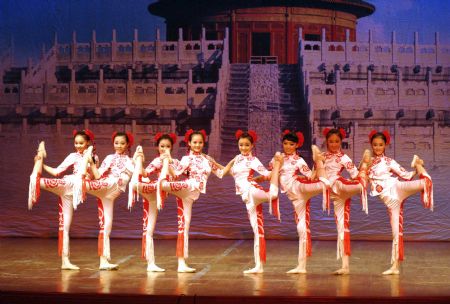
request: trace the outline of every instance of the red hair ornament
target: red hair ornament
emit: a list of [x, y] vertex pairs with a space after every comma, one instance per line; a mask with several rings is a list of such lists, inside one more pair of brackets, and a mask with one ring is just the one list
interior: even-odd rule
[[294, 133], [293, 131], [287, 129], [283, 131], [282, 136], [283, 137], [288, 134], [292, 133], [296, 135], [298, 139], [298, 148], [300, 148], [304, 143], [304, 137], [303, 133], [299, 131]]
[[[254, 144], [255, 142], [256, 144], [257, 138], [258, 140], [257, 133], [253, 130], [248, 130], [247, 133], [252, 139]], [[238, 141], [240, 137], [241, 137], [244, 132], [245, 131], [243, 131], [239, 129], [239, 130], [236, 131], [235, 136]]]
[[[346, 133], [344, 129], [343, 128], [339, 128], [338, 130], [342, 137], [342, 139], [346, 138]], [[330, 128], [325, 128], [323, 131], [323, 136], [324, 134], [325, 138], [332, 129]]]
[[[128, 145], [130, 148], [134, 143], [134, 138], [131, 132], [124, 132], [125, 135], [127, 139]], [[114, 140], [118, 133], [116, 130], [114, 133], [113, 131], [112, 138], [113, 143], [114, 141]]]
[[72, 133], [74, 138], [77, 134], [77, 133], [82, 132], [88, 136], [90, 141], [93, 141], [95, 137], [93, 132], [91, 130], [87, 129], [86, 129], [79, 131], [75, 129], [74, 129]]
[[390, 140], [391, 138], [390, 133], [386, 130], [385, 130], [381, 132], [375, 131], [377, 130], [372, 130], [369, 134], [369, 142], [372, 142], [372, 140], [375, 135], [375, 134], [380, 133], [384, 135], [386, 139], [386, 145], [390, 144]]
[[[187, 144], [190, 140], [190, 136], [194, 133], [194, 130], [193, 129], [189, 129], [185, 134], [185, 136], [184, 140]], [[198, 131], [199, 132], [200, 132], [203, 137], [203, 138], [206, 143], [207, 139], [207, 135], [205, 130], [203, 129]]]

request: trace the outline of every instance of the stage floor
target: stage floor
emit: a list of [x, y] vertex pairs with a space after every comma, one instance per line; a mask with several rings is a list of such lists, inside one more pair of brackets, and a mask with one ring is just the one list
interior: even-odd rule
[[175, 240], [154, 240], [157, 265], [166, 269], [166, 273], [146, 273], [146, 262], [141, 259], [141, 240], [129, 240], [111, 239], [112, 262], [121, 264], [118, 271], [98, 271], [97, 243], [95, 239], [71, 239], [71, 261], [81, 267], [79, 271], [60, 270], [60, 259], [57, 255], [57, 239], [11, 238], [1, 238], [0, 243], [0, 303], [88, 303], [92, 302], [107, 303], [179, 303], [292, 303], [301, 301], [307, 303], [339, 302], [358, 303], [406, 302], [411, 303], [450, 302], [450, 242], [405, 242], [405, 258], [400, 276], [382, 276], [381, 272], [389, 267], [391, 242], [352, 241], [351, 274], [346, 276], [337, 276], [330, 274], [340, 265], [336, 258], [336, 243], [332, 241], [313, 241], [313, 256], [308, 260], [307, 275], [294, 275], [284, 273], [296, 265], [298, 241], [274, 240], [267, 241], [267, 261], [264, 274], [254, 275], [244, 275], [242, 271], [253, 266], [253, 240], [191, 240], [189, 265], [196, 268], [198, 272], [191, 274], [176, 273]]

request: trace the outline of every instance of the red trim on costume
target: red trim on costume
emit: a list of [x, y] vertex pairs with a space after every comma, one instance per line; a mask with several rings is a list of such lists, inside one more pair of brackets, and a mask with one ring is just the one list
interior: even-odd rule
[[264, 263], [266, 262], [266, 245], [264, 233], [264, 222], [262, 204], [261, 204], [257, 206], [256, 205], [257, 221], [258, 225], [259, 245], [259, 254], [261, 262]]
[[328, 211], [328, 215], [330, 212], [330, 197], [331, 191], [328, 187], [325, 192], [326, 198], [326, 208]]
[[58, 202], [59, 214], [58, 241], [58, 255], [61, 256], [62, 256], [63, 248], [63, 239], [64, 233], [63, 235], [64, 227], [64, 221], [62, 200], [59, 196]]
[[35, 200], [32, 201], [33, 206], [34, 205], [37, 204], [38, 201], [40, 197], [40, 181], [41, 175], [39, 172], [36, 177], [36, 183], [35, 187], [36, 187], [35, 191], [36, 195]]
[[146, 259], [146, 245], [147, 239], [146, 241], [147, 235], [148, 216], [149, 208], [149, 202], [144, 197], [143, 202], [143, 225], [142, 244], [142, 252], [141, 257], [144, 259]]
[[177, 243], [176, 252], [176, 256], [179, 257], [184, 257], [184, 236], [185, 226], [184, 211], [183, 200], [177, 197], [176, 199], [177, 207], [178, 227]]
[[104, 211], [102, 201], [100, 198], [97, 198], [98, 209], [99, 225], [100, 228], [98, 238], [98, 254], [99, 256], [103, 256], [104, 244]]
[[280, 216], [279, 205], [279, 201], [278, 197], [274, 199], [273, 198], [271, 202], [272, 210], [273, 215], [280, 221]]
[[422, 174], [419, 175], [420, 179], [424, 179], [425, 181], [424, 189], [421, 193], [421, 197], [424, 207], [433, 210], [433, 204], [434, 206], [433, 197], [433, 185], [432, 181], [429, 177], [429, 176]]
[[306, 256], [311, 256], [312, 252], [311, 229], [310, 231], [310, 201], [309, 199], [306, 203], [305, 220], [307, 236], [306, 249]]
[[399, 252], [398, 253], [398, 261], [403, 261], [404, 257], [404, 251], [403, 232], [403, 206], [404, 200], [401, 204], [400, 208], [399, 217], [399, 229], [398, 248]]
[[349, 180], [345, 178], [340, 176], [337, 180], [341, 181], [344, 185], [355, 185], [360, 184], [360, 181], [358, 180]]
[[351, 255], [350, 236], [350, 204], [351, 200], [347, 199], [345, 202], [344, 213], [344, 253], [349, 256]]

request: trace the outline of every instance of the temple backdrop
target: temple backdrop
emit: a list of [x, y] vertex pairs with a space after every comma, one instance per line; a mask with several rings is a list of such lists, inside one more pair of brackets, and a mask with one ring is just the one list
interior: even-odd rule
[[[111, 29], [117, 29], [121, 41], [131, 41], [134, 27], [138, 29], [144, 40], [155, 40], [155, 27], [161, 27], [161, 40], [165, 39], [163, 20], [150, 15], [146, 8], [151, 1], [17, 1], [8, 0], [0, 2], [0, 50], [6, 50], [13, 36], [16, 64], [24, 67], [27, 57], [38, 59], [42, 43], [51, 45], [56, 31], [59, 41], [70, 41], [72, 30], [76, 30], [79, 41], [90, 41], [91, 30], [96, 30], [97, 40], [111, 40]], [[30, 134], [14, 133], [4, 127], [0, 129], [2, 144], [0, 151], [0, 166], [2, 173], [0, 177], [0, 237], [57, 237], [58, 209], [56, 196], [43, 191], [40, 201], [31, 212], [27, 210], [27, 193], [29, 177], [33, 163], [33, 157], [39, 140], [45, 140], [48, 154], [47, 165], [56, 166], [74, 149], [68, 129], [59, 136], [52, 134], [52, 126], [36, 125]], [[396, 29], [398, 39], [410, 43], [413, 37], [412, 31], [417, 30], [424, 34], [422, 39], [431, 43], [434, 31], [440, 31], [440, 42], [450, 44], [450, 12], [449, 3], [440, 1], [404, 1], [394, 6], [390, 1], [370, 1], [378, 7], [376, 13], [359, 21], [358, 35], [364, 39], [368, 29], [373, 29], [375, 38], [389, 40], [389, 32]], [[234, 193], [234, 183], [230, 176], [221, 181], [211, 175], [207, 188], [207, 194], [202, 196], [194, 205], [191, 233], [193, 238], [253, 238], [243, 202]], [[405, 240], [450, 240], [450, 199], [448, 193], [450, 177], [450, 163], [428, 162], [426, 167], [433, 178], [435, 190], [435, 211], [431, 212], [422, 208], [419, 195], [412, 196], [405, 204]], [[359, 198], [355, 197], [352, 204], [351, 230], [353, 239], [375, 240], [390, 239], [390, 226], [387, 211], [381, 202], [373, 198], [369, 199], [369, 215], [365, 215], [361, 210]], [[122, 195], [116, 202], [114, 224], [112, 236], [120, 238], [140, 238], [142, 231], [142, 205], [138, 203], [132, 211], [126, 209], [126, 195]], [[280, 239], [293, 239], [297, 237], [291, 203], [282, 194], [281, 203], [282, 222], [280, 223], [265, 210], [265, 232], [267, 238]], [[93, 238], [97, 236], [97, 206], [94, 197], [89, 198], [75, 213], [70, 236]], [[321, 197], [312, 200], [311, 230], [314, 239], [335, 239], [336, 232], [333, 213], [329, 215], [321, 211]], [[155, 233], [157, 238], [175, 238], [177, 229], [176, 207], [174, 198], [170, 196], [163, 211], [159, 214]], [[113, 152], [112, 145], [106, 138], [97, 143], [98, 154], [102, 158]], [[149, 140], [142, 140], [147, 162], [156, 154]], [[440, 153], [450, 153], [447, 146], [438, 146], [434, 149]], [[401, 156], [402, 164], [406, 166], [412, 154]], [[180, 147], [176, 152], [179, 159], [186, 151]], [[102, 126], [92, 126], [94, 132], [101, 131]], [[233, 155], [225, 155], [225, 160]]]

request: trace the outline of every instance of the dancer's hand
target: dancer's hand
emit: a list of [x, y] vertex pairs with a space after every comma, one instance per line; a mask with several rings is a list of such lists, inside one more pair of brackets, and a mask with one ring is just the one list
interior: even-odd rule
[[160, 155], [161, 160], [164, 161], [166, 159], [168, 159], [169, 163], [173, 163], [173, 161], [170, 154], [170, 151], [166, 150], [168, 151], [166, 151]]
[[34, 162], [36, 163], [38, 161], [42, 159], [42, 157], [38, 155], [37, 154], [34, 158]]
[[282, 165], [284, 161], [284, 157], [283, 156], [280, 152], [276, 152], [274, 156], [274, 160], [280, 162], [281, 166]]
[[145, 157], [143, 152], [141, 151], [136, 151], [133, 156], [133, 161], [136, 161], [138, 157], [141, 157], [143, 162], [145, 161]]

